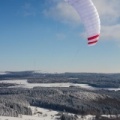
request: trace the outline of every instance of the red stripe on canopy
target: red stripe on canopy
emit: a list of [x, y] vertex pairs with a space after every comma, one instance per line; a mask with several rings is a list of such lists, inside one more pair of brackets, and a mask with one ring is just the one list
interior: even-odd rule
[[88, 42], [88, 46], [89, 45], [97, 43], [98, 40], [94, 40], [96, 41]]
[[88, 38], [88, 42], [90, 40], [96, 39], [95, 38], [99, 37], [99, 34], [96, 35]]

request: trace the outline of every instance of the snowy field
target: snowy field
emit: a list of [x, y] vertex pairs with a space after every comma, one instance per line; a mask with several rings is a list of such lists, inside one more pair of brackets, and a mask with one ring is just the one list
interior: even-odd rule
[[96, 88], [91, 86], [87, 84], [81, 84], [67, 83], [28, 83], [26, 79], [21, 79], [23, 80], [4, 80], [0, 81], [0, 83], [14, 83], [19, 85], [13, 86], [9, 86], [12, 87], [21, 87], [26, 88], [41, 87], [67, 87], [74, 86], [83, 88], [91, 90], [100, 90], [98, 89], [112, 90], [116, 91], [120, 90], [120, 88]]
[[[29, 116], [25, 115], [19, 115], [19, 117], [12, 117], [0, 116], [0, 120], [58, 120], [56, 119], [61, 117], [59, 116], [57, 111], [50, 110], [42, 108], [31, 107], [32, 111], [32, 114], [34, 115]], [[92, 120], [94, 118], [95, 117], [91, 115], [84, 116], [84, 119], [81, 120]], [[80, 120], [82, 119], [80, 118], [82, 117], [80, 116], [78, 116], [78, 120]], [[35, 112], [37, 114], [34, 114]]]
[[19, 115], [19, 117], [12, 117], [0, 116], [0, 120], [56, 120], [57, 118], [56, 114], [59, 112], [55, 111], [51, 111], [47, 109], [39, 108], [31, 107], [33, 115], [29, 116], [31, 115], [27, 116], [29, 115]]
[[28, 83], [26, 79], [22, 80], [4, 80], [0, 81], [0, 83], [14, 83], [19, 85], [13, 87], [21, 87], [28, 88], [39, 87], [37, 86], [42, 87], [64, 87], [77, 86], [84, 88], [90, 89], [94, 89], [94, 88], [86, 84], [81, 84], [67, 83]]

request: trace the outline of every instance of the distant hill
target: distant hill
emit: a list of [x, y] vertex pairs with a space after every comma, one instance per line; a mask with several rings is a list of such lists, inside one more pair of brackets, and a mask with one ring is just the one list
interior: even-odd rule
[[27, 79], [29, 83], [64, 83], [62, 82], [66, 83], [68, 82], [72, 83], [87, 84], [88, 84], [94, 87], [107, 88], [119, 88], [120, 86], [120, 76], [119, 72], [118, 74], [111, 74], [95, 73], [41, 73], [37, 71], [26, 71], [12, 72], [8, 71], [3, 73], [6, 73], [4, 74], [0, 74], [0, 80], [17, 79]]

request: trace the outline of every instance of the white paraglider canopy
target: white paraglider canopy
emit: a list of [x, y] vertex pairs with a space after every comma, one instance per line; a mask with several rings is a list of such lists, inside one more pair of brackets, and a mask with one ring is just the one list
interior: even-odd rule
[[99, 38], [100, 34], [100, 20], [97, 10], [95, 6], [91, 0], [64, 0], [67, 2], [72, 6], [73, 6], [80, 16], [81, 19], [83, 23], [84, 24], [88, 39], [88, 45], [92, 45], [96, 44]]

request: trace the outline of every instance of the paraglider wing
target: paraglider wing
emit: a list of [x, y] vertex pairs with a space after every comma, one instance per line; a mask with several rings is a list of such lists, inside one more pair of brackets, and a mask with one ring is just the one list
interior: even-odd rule
[[88, 39], [88, 45], [92, 45], [96, 44], [99, 38], [100, 32], [100, 21], [99, 16], [97, 10], [95, 6], [91, 0], [64, 0], [74, 7], [78, 13], [79, 14], [81, 19], [83, 23], [84, 24]]

